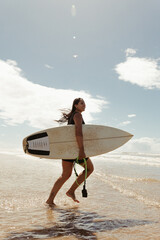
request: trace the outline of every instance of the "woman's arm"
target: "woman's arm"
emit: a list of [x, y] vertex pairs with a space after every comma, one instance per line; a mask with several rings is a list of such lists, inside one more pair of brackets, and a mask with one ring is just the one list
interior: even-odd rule
[[77, 113], [74, 115], [74, 119], [73, 117], [75, 124], [75, 133], [77, 142], [79, 149], [79, 159], [82, 159], [86, 157], [84, 150], [83, 139], [82, 124], [82, 117], [81, 113]]

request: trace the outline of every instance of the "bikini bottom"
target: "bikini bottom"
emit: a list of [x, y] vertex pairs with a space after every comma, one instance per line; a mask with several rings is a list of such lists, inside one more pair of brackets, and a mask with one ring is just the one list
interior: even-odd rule
[[[62, 159], [63, 161], [74, 162], [78, 159]], [[79, 162], [80, 164], [85, 162], [84, 161], [82, 158], [82, 160], [78, 160], [78, 164]], [[90, 158], [85, 158], [87, 162], [87, 160]]]

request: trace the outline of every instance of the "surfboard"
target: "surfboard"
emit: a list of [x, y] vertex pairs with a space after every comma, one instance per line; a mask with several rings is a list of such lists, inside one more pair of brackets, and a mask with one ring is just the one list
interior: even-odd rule
[[[74, 159], [78, 157], [78, 153], [79, 151], [75, 135], [75, 125], [68, 125], [64, 126], [52, 128], [41, 131], [35, 133], [30, 135], [23, 139], [23, 149], [25, 153], [34, 156], [42, 158], [57, 159]], [[82, 126], [83, 134], [84, 150], [85, 148], [86, 157], [90, 157], [95, 156], [109, 152], [114, 150], [118, 148], [124, 144], [131, 139], [133, 135], [125, 131], [115, 128], [106, 126], [98, 125], [88, 125], [86, 124]]]

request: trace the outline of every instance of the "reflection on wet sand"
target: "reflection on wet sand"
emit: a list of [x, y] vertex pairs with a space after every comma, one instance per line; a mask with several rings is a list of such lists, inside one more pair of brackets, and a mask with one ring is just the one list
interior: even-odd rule
[[[57, 208], [48, 208], [46, 214], [50, 223], [52, 221], [54, 225], [51, 227], [39, 227], [39, 229], [28, 231], [16, 233], [12, 233], [4, 240], [17, 240], [44, 239], [56, 237], [72, 236], [78, 239], [87, 240], [85, 239], [93, 240], [97, 240], [96, 233], [101, 232], [109, 231], [120, 228], [127, 228], [149, 224], [154, 223], [146, 220], [126, 219], [108, 219], [107, 220], [105, 216], [101, 216], [94, 212], [90, 212], [80, 211], [76, 209], [69, 209], [69, 210]], [[58, 220], [55, 219], [55, 214], [58, 214]]]

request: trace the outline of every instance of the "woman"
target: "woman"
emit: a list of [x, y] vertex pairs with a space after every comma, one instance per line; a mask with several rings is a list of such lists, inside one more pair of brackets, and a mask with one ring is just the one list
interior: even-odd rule
[[[86, 157], [84, 149], [83, 141], [82, 124], [85, 124], [81, 113], [86, 110], [85, 109], [86, 106], [84, 100], [81, 98], [76, 98], [73, 102], [72, 109], [70, 113], [69, 114], [63, 113], [63, 117], [57, 122], [64, 122], [68, 120], [68, 124], [75, 124], [75, 133], [77, 142], [79, 149], [79, 162], [82, 167], [85, 168], [83, 158], [86, 158], [86, 159], [87, 163], [87, 177], [93, 172], [94, 168], [90, 158], [87, 158]], [[46, 203], [50, 205], [55, 205], [54, 203], [54, 199], [56, 195], [62, 186], [70, 177], [72, 173], [73, 166], [74, 166], [75, 159], [65, 159], [67, 160], [62, 159], [62, 175], [58, 178], [53, 187]], [[77, 179], [66, 193], [67, 196], [71, 198], [76, 202], [78, 203], [80, 202], [76, 199], [75, 192], [75, 191], [78, 187], [85, 179], [85, 169], [78, 177]]]

